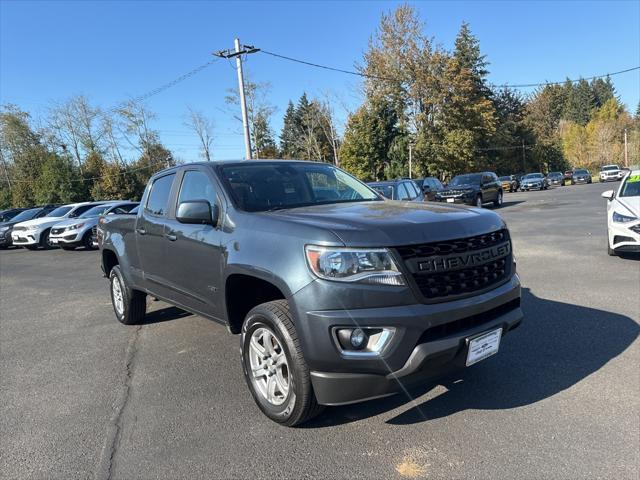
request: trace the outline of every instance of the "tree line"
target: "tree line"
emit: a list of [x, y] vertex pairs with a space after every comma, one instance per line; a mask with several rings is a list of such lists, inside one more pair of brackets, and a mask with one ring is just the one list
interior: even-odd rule
[[[620, 102], [610, 77], [545, 85], [526, 96], [513, 89], [493, 87], [488, 80], [489, 64], [468, 24], [462, 23], [452, 51], [445, 50], [426, 34], [423, 23], [414, 7], [405, 4], [382, 16], [358, 68], [363, 77], [361, 105], [340, 126], [330, 98], [311, 98], [305, 93], [284, 108], [282, 130], [276, 135], [271, 124], [277, 108], [270, 103], [270, 84], [247, 79], [245, 85], [253, 158], [307, 159], [334, 163], [364, 180], [387, 179], [409, 176], [410, 152], [412, 177], [433, 176], [445, 179], [462, 172], [489, 170], [502, 174], [536, 171], [545, 172], [580, 167], [595, 169], [607, 163], [623, 164], [623, 138], [626, 130], [630, 165], [640, 164], [640, 106], [632, 116]], [[164, 144], [153, 124], [156, 115], [140, 102], [128, 101], [114, 109], [102, 110], [80, 95], [52, 107], [44, 118], [35, 119], [15, 105], [4, 105], [0, 113], [0, 207], [96, 199], [139, 199], [149, 177], [157, 171], [180, 162]], [[185, 123], [199, 142], [201, 159], [215, 160], [213, 120], [190, 108]], [[225, 98], [231, 112], [239, 112], [238, 92], [231, 89]]]

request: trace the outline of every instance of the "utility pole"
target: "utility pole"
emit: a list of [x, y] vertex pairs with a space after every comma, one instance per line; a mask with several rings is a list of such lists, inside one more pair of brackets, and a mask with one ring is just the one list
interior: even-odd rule
[[628, 167], [628, 149], [627, 134], [627, 130], [625, 127], [624, 132], [624, 157], [625, 167]]
[[409, 147], [409, 178], [412, 179], [412, 145], [410, 142]]
[[242, 55], [245, 54], [255, 53], [259, 51], [259, 49], [249, 45], [241, 45], [240, 41], [237, 37], [234, 42], [235, 50], [232, 52], [228, 50], [220, 51], [213, 54], [222, 58], [236, 58], [236, 62], [239, 90], [239, 94], [242, 117], [244, 135], [246, 158], [247, 160], [252, 158], [251, 142], [246, 103], [243, 73], [242, 66]]

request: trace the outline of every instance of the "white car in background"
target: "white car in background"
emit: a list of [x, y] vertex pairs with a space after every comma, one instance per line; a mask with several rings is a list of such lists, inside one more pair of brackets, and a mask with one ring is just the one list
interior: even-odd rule
[[48, 249], [56, 246], [50, 242], [49, 238], [51, 227], [63, 220], [70, 218], [76, 218], [91, 208], [105, 202], [83, 202], [71, 204], [61, 206], [50, 212], [47, 216], [19, 223], [14, 226], [12, 233], [12, 241], [14, 246], [21, 246], [34, 251], [40, 247]]
[[617, 181], [621, 180], [624, 176], [625, 172], [616, 165], [605, 165], [600, 169], [599, 176], [601, 182], [612, 181]]
[[138, 202], [126, 201], [109, 201], [91, 208], [78, 217], [67, 219], [54, 225], [51, 229], [49, 237], [49, 242], [66, 250], [72, 250], [78, 247], [82, 246], [89, 250], [97, 248], [96, 227], [100, 216], [112, 214], [126, 214], [139, 204]]
[[602, 197], [608, 200], [607, 210], [608, 228], [608, 255], [616, 255], [620, 253], [631, 252], [640, 253], [640, 169], [634, 169], [625, 177], [617, 191], [609, 190], [602, 193]]

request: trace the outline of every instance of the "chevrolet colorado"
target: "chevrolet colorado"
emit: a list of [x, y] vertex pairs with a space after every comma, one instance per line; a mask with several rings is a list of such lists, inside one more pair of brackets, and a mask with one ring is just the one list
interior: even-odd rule
[[114, 215], [101, 218], [97, 233], [103, 272], [109, 278], [111, 297], [117, 320], [128, 325], [144, 320], [147, 294], [226, 325], [231, 332], [240, 335], [241, 359], [247, 385], [260, 409], [272, 420], [292, 427], [315, 416], [324, 405], [340, 405], [387, 396], [455, 369], [473, 364], [497, 352], [502, 338], [521, 323], [520, 290], [509, 233], [501, 217], [490, 211], [458, 205], [389, 201], [344, 171], [326, 163], [260, 160], [181, 165], [155, 174], [148, 183], [137, 215]]

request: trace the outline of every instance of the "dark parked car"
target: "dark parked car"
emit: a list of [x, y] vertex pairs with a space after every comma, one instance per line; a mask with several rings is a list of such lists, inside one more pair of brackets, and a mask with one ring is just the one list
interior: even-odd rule
[[586, 169], [577, 169], [573, 171], [572, 182], [574, 184], [592, 184], [592, 178], [590, 172]]
[[[258, 161], [190, 163], [155, 173], [145, 190], [138, 215], [108, 215], [99, 223], [102, 269], [107, 277], [115, 316], [124, 325], [144, 322], [147, 294], [228, 326], [229, 331], [238, 335], [245, 382], [258, 407], [272, 420], [285, 425], [297, 425], [320, 413], [322, 405], [340, 405], [392, 395], [455, 369], [475, 364], [496, 353], [522, 320], [520, 284], [512, 254], [510, 234], [503, 220], [494, 212], [449, 205], [388, 201], [347, 173], [327, 163], [264, 160]], [[214, 365], [202, 364], [207, 381], [223, 383]], [[228, 408], [233, 408], [231, 396], [223, 396]], [[497, 368], [484, 371], [505, 376]]]
[[423, 202], [424, 198], [423, 194], [413, 180], [408, 180], [394, 180], [368, 183], [369, 186], [388, 199], [404, 201]]
[[58, 205], [46, 205], [23, 210], [9, 220], [0, 223], [0, 248], [6, 248], [12, 245], [12, 233], [14, 225], [26, 221], [43, 217], [55, 209]]
[[549, 186], [565, 186], [565, 181], [564, 174], [561, 172], [552, 172], [547, 175], [547, 178]]
[[503, 190], [503, 191], [514, 192], [518, 190], [518, 185], [519, 185], [518, 181], [514, 178], [516, 177], [511, 175], [509, 176], [505, 176], [499, 177]]
[[455, 176], [449, 183], [445, 189], [435, 195], [435, 200], [440, 202], [455, 203], [462, 203], [475, 206], [481, 208], [483, 204], [491, 202], [497, 207], [503, 204], [503, 189], [500, 181], [494, 172], [482, 172], [478, 173], [466, 174]]
[[520, 185], [521, 190], [526, 191], [535, 189], [543, 191], [549, 187], [549, 182], [547, 178], [541, 173], [531, 173], [526, 175], [522, 178], [521, 187]]
[[445, 188], [438, 178], [432, 177], [426, 177], [420, 181], [424, 197], [425, 200], [434, 201], [437, 193], [441, 192]]
[[11, 208], [13, 209], [8, 209], [0, 211], [0, 223], [6, 222], [10, 221], [13, 217], [22, 212], [28, 209], [29, 208]]

